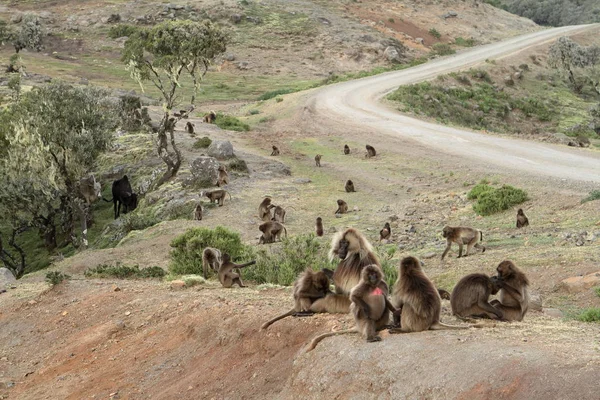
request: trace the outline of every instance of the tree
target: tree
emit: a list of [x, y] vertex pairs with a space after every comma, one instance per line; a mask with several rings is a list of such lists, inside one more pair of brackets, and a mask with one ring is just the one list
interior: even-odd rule
[[25, 14], [18, 29], [14, 29], [10, 26], [4, 20], [0, 20], [0, 45], [10, 41], [15, 50], [15, 54], [10, 58], [7, 72], [17, 72], [21, 73], [23, 67], [19, 52], [24, 49], [28, 49], [38, 51], [42, 49], [44, 30], [40, 18], [33, 14]]
[[[581, 46], [569, 38], [562, 36], [550, 48], [548, 61], [550, 66], [567, 72], [568, 79], [570, 83], [578, 93], [581, 91], [583, 84], [577, 81], [574, 72], [576, 68], [580, 69], [594, 66], [600, 63], [600, 46]], [[592, 76], [588, 76], [586, 80], [591, 83], [596, 89], [597, 85]]]
[[[194, 109], [196, 93], [200, 83], [207, 71], [211, 61], [226, 50], [226, 37], [219, 27], [209, 21], [197, 22], [188, 20], [184, 21], [167, 21], [150, 28], [141, 28], [132, 33], [126, 41], [122, 59], [130, 72], [133, 79], [137, 81], [142, 89], [145, 82], [149, 82], [159, 90], [163, 98], [163, 115], [157, 129], [157, 153], [166, 165], [167, 169], [161, 178], [156, 182], [157, 187], [176, 175], [182, 163], [182, 155], [175, 142], [174, 127], [180, 117], [172, 117], [171, 113], [177, 101], [183, 75], [187, 75], [192, 79], [193, 87], [188, 114]], [[172, 150], [169, 152], [169, 142]]]

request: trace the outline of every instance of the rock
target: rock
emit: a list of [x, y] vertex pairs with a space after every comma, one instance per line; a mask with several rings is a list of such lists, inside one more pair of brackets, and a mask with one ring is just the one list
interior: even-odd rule
[[436, 255], [436, 253], [434, 252], [429, 252], [431, 253], [427, 253], [421, 256], [421, 258], [426, 259], [431, 259], [435, 257]]
[[121, 291], [121, 288], [115, 285], [114, 287], [113, 285], [113, 291], [116, 292]]
[[342, 218], [342, 214], [335, 214], [335, 218]]
[[227, 53], [224, 57], [225, 60], [228, 61], [234, 61], [235, 59], [235, 55], [230, 53]]
[[555, 318], [563, 318], [564, 315], [563, 314], [559, 309], [553, 308], [544, 308], [542, 312], [548, 316]]
[[416, 233], [416, 229], [414, 225], [411, 225], [406, 231], [406, 232], [411, 233]]
[[570, 293], [577, 293], [582, 292], [596, 286], [600, 286], [600, 272], [596, 272], [585, 276], [581, 276], [571, 277], [566, 279], [561, 282], [560, 286], [566, 290]]
[[450, 11], [441, 16], [445, 19], [450, 18], [454, 18], [458, 16], [458, 13], [454, 11]]
[[211, 186], [217, 181], [218, 177], [218, 171], [219, 163], [216, 159], [212, 157], [200, 156], [193, 160], [190, 165], [190, 169], [192, 176], [191, 181], [187, 184], [194, 184], [202, 186]]
[[[282, 163], [278, 162], [271, 162], [265, 166], [265, 171], [266, 171], [274, 175], [291, 176], [291, 169], [286, 165]], [[304, 178], [299, 179], [295, 179], [294, 183], [310, 183], [310, 179]]]
[[16, 14], [12, 16], [10, 20], [11, 22], [12, 23], [17, 24], [21, 22], [22, 20], [22, 14]]
[[119, 320], [117, 321], [116, 321], [115, 325], [117, 329], [121, 330], [125, 328], [126, 326], [124, 321], [123, 320]]
[[401, 62], [401, 57], [399, 52], [397, 48], [393, 46], [388, 46], [384, 51], [383, 56], [390, 62]]
[[186, 287], [186, 283], [182, 280], [172, 280], [170, 284], [170, 288], [174, 290], [184, 289]]
[[322, 17], [318, 17], [317, 20], [323, 24], [326, 25], [331, 25], [331, 21], [326, 18]]
[[522, 79], [522, 73], [520, 72], [516, 72], [513, 74], [513, 78], [516, 80], [518, 80]]
[[220, 160], [227, 159], [231, 158], [235, 156], [232, 145], [230, 141], [226, 141], [214, 140], [210, 145], [207, 150], [208, 155], [215, 158]]
[[0, 288], [9, 287], [17, 282], [17, 280], [13, 274], [9, 269], [2, 267], [4, 268], [0, 268]]
[[424, 45], [425, 43], [423, 38], [418, 37], [417, 39], [416, 37], [414, 41], [419, 44]]
[[249, 63], [245, 61], [241, 61], [236, 64], [236, 65], [238, 69], [243, 70], [248, 70], [249, 68]]
[[539, 311], [541, 312], [543, 308], [542, 305], [542, 298], [540, 294], [538, 293], [531, 293], [530, 295], [530, 299], [529, 308], [534, 311]]
[[121, 17], [120, 14], [112, 14], [107, 18], [106, 23], [117, 23], [121, 21]]
[[331, 233], [335, 233], [337, 232], [337, 228], [333, 226], [329, 228], [328, 232]]
[[360, 208], [358, 206], [354, 206], [353, 209], [354, 212], [356, 212], [360, 211]]
[[514, 86], [514, 81], [511, 76], [506, 76], [504, 79], [504, 84], [507, 86]]
[[230, 20], [235, 24], [237, 24], [241, 22], [242, 20], [242, 15], [238, 14], [233, 14], [230, 16]]

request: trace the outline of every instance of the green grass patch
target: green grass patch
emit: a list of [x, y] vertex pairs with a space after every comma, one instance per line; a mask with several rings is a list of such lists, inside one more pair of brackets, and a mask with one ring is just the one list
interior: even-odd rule
[[594, 190], [590, 192], [589, 196], [588, 196], [581, 200], [581, 203], [583, 203], [591, 201], [600, 200], [600, 190]]
[[104, 264], [89, 268], [84, 273], [84, 275], [89, 278], [116, 278], [120, 279], [143, 278], [163, 278], [167, 273], [160, 267], [156, 266], [140, 269], [138, 265], [129, 266], [118, 263], [116, 265]]
[[130, 36], [138, 30], [138, 28], [132, 25], [124, 24], [117, 24], [119, 25], [114, 25], [110, 27], [108, 34], [110, 38], [114, 39], [122, 37], [126, 37]]
[[600, 322], [600, 308], [590, 308], [583, 310], [577, 317], [578, 320], [585, 322]]
[[207, 137], [203, 137], [196, 140], [192, 147], [195, 149], [199, 149], [208, 148], [212, 142], [212, 140], [211, 139]]
[[257, 101], [264, 101], [269, 100], [278, 96], [293, 93], [298, 91], [302, 89], [296, 88], [283, 88], [281, 89], [280, 89], [269, 91], [265, 93], [258, 97]]
[[71, 279], [70, 278], [70, 276], [58, 271], [51, 271], [53, 272], [48, 272], [45, 277], [45, 281], [51, 285], [54, 286], [59, 284], [65, 280]]
[[600, 287], [596, 287], [595, 289], [594, 287], [594, 291], [597, 296], [600, 297]]
[[443, 56], [455, 54], [455, 50], [449, 44], [445, 43], [437, 43], [432, 46], [433, 52], [435, 54], [441, 56]]
[[214, 123], [222, 129], [236, 131], [250, 131], [250, 126], [237, 118], [229, 115], [219, 114]]
[[462, 37], [457, 37], [455, 40], [454, 44], [463, 47], [472, 47], [476, 45], [476, 43], [475, 39], [472, 38], [466, 39]]
[[440, 39], [442, 35], [441, 34], [437, 29], [433, 28], [432, 27], [429, 31], [429, 35], [430, 34], [437, 39]]
[[477, 184], [467, 195], [468, 198], [477, 201], [473, 206], [474, 211], [479, 215], [486, 216], [494, 214], [508, 209], [518, 204], [520, 204], [528, 200], [528, 197], [526, 192], [508, 185], [504, 185], [499, 188], [496, 188], [486, 184]]

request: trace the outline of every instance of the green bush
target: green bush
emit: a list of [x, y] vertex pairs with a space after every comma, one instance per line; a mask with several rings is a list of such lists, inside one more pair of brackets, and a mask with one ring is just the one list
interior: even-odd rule
[[462, 37], [457, 37], [455, 40], [455, 44], [462, 47], [471, 47], [475, 46], [476, 42], [473, 38], [467, 39], [466, 39]]
[[285, 100], [281, 97], [278, 97], [275, 99], [277, 103], [283, 102]]
[[482, 80], [488, 83], [492, 83], [493, 82], [489, 73], [486, 71], [482, 69], [471, 69], [469, 71], [472, 77], [477, 79]]
[[597, 296], [600, 297], [600, 287], [596, 287], [595, 289], [594, 287], [594, 291]]
[[436, 54], [442, 56], [448, 55], [455, 54], [455, 51], [449, 44], [445, 43], [437, 43], [432, 46], [435, 55]]
[[291, 285], [298, 275], [307, 268], [318, 270], [322, 268], [332, 268], [332, 264], [328, 260], [327, 256], [328, 246], [315, 238], [313, 234], [295, 236], [292, 238], [284, 238], [280, 244], [266, 246], [260, 249], [257, 254], [257, 264], [242, 270], [243, 277], [259, 284], [268, 283], [282, 285]]
[[84, 272], [84, 276], [91, 278], [116, 278], [120, 279], [133, 278], [163, 278], [167, 273], [160, 267], [156, 266], [140, 269], [138, 265], [131, 266], [123, 265], [117, 263], [116, 265], [102, 264], [95, 267], [89, 268]]
[[478, 199], [479, 197], [482, 193], [493, 189], [494, 188], [487, 183], [481, 182], [475, 186], [468, 192], [467, 197], [468, 199], [473, 200]]
[[578, 315], [577, 319], [584, 322], [600, 322], [600, 308], [589, 308], [584, 310]]
[[279, 89], [267, 92], [259, 96], [257, 100], [262, 101], [268, 100], [279, 96], [282, 95], [293, 93], [298, 91], [298, 89], [293, 89], [289, 88], [291, 89]]
[[437, 29], [433, 28], [432, 27], [429, 31], [429, 33], [433, 36], [438, 39], [440, 39], [442, 35], [441, 34]]
[[488, 190], [484, 190], [478, 195], [476, 203], [473, 206], [474, 211], [479, 215], [486, 216], [506, 210], [529, 199], [526, 192], [508, 185], [504, 185], [499, 188], [491, 188]]
[[223, 227], [219, 226], [214, 229], [202, 228], [194, 228], [190, 229], [183, 234], [173, 239], [170, 245], [173, 249], [170, 254], [171, 261], [169, 267], [169, 271], [175, 275], [182, 275], [193, 274], [202, 275], [202, 252], [207, 247], [213, 247], [219, 249], [222, 253], [227, 253], [231, 256], [233, 260], [250, 256], [252, 252], [251, 248], [243, 244], [239, 233], [231, 231]]
[[135, 212], [133, 213], [128, 213], [122, 217], [123, 222], [123, 228], [126, 233], [136, 230], [143, 230], [147, 228], [155, 225], [161, 221], [157, 218], [150, 215]]
[[70, 278], [70, 276], [58, 271], [51, 271], [53, 272], [48, 272], [45, 277], [45, 281], [51, 285], [54, 286], [59, 284], [65, 280], [71, 279]]
[[110, 27], [108, 35], [110, 38], [114, 39], [122, 37], [126, 37], [130, 36], [138, 30], [135, 26], [126, 24], [119, 24]]
[[220, 114], [214, 123], [222, 129], [237, 131], [249, 131], [251, 126], [241, 121], [237, 118], [232, 116]]
[[591, 201], [600, 200], [600, 190], [592, 190], [594, 191], [590, 192], [589, 196], [581, 200], [581, 203], [583, 203]]
[[249, 172], [249, 169], [246, 162], [242, 159], [234, 158], [233, 160], [229, 161], [229, 170], [233, 171], [242, 172]]
[[255, 109], [249, 111], [249, 115], [256, 115], [260, 113], [260, 111]]
[[211, 139], [207, 137], [203, 137], [196, 140], [197, 141], [193, 144], [193, 148], [196, 149], [204, 148], [208, 148], [212, 142], [212, 140]]

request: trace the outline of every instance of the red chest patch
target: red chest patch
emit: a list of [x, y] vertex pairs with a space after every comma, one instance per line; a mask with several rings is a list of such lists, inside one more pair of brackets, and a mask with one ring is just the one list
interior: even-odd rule
[[374, 289], [371, 294], [374, 295], [383, 295], [383, 291], [378, 287]]

